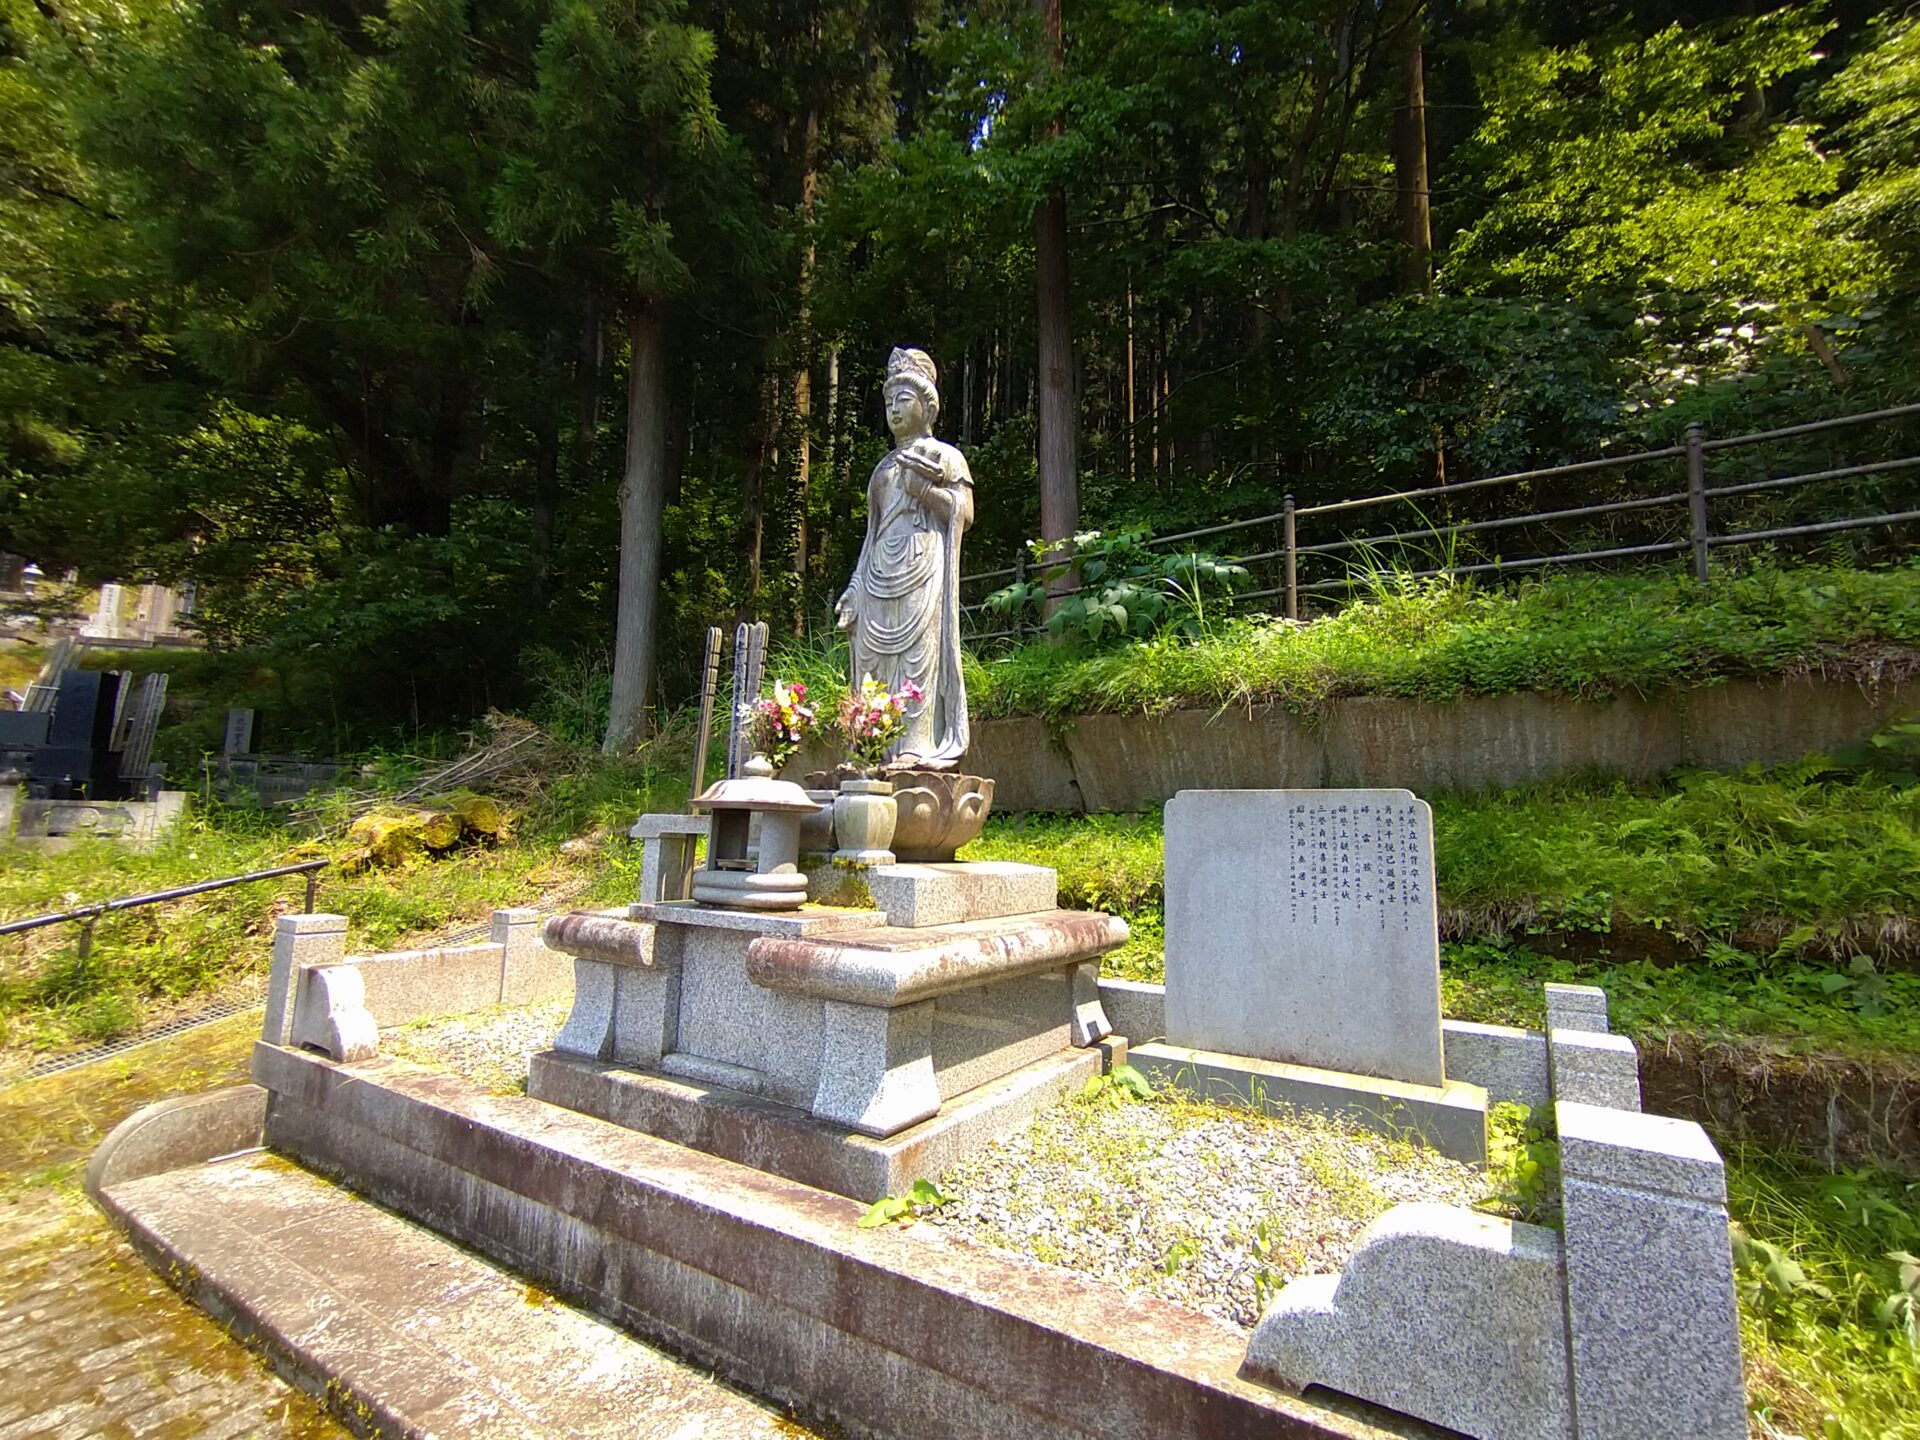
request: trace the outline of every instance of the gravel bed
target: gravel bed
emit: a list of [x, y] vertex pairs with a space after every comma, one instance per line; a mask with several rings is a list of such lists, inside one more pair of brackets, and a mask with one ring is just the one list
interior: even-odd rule
[[[1287, 1280], [1343, 1267], [1367, 1223], [1395, 1204], [1416, 1199], [1471, 1206], [1489, 1194], [1490, 1178], [1476, 1167], [1324, 1117], [1296, 1115], [1283, 1118], [1157, 1096], [1149, 1101], [1123, 1100], [1112, 1090], [1092, 1098], [1071, 1097], [1042, 1113], [1029, 1127], [949, 1169], [939, 1181], [950, 1202], [921, 1218], [951, 1234], [1174, 1301], [1247, 1329]], [[551, 1047], [570, 1006], [565, 1000], [421, 1022], [382, 1033], [384, 1053], [446, 1068], [494, 1094], [524, 1092], [529, 1055]]]
[[948, 1170], [939, 1183], [952, 1199], [924, 1220], [976, 1241], [1159, 1296], [1248, 1329], [1287, 1280], [1342, 1268], [1367, 1224], [1395, 1204], [1416, 1199], [1471, 1206], [1489, 1194], [1489, 1177], [1479, 1168], [1317, 1116], [1266, 1117], [1218, 1106], [1162, 1098], [1124, 1103], [1075, 1097], [1045, 1112], [1025, 1131]]
[[500, 1008], [419, 1022], [381, 1032], [382, 1052], [418, 1063], [438, 1065], [493, 1093], [524, 1093], [530, 1055], [550, 1048], [569, 1012], [571, 1000], [563, 999], [532, 1006]]

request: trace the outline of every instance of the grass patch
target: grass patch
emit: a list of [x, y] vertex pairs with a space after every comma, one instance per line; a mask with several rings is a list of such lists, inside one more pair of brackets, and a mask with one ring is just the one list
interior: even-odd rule
[[1436, 872], [1448, 934], [1460, 938], [1575, 933], [1604, 936], [1626, 928], [1626, 945], [1656, 943], [1642, 932], [1657, 931], [1708, 957], [1715, 944], [1846, 957], [1861, 950], [1903, 958], [1913, 955], [1920, 888], [1920, 786], [1910, 770], [1883, 770], [1817, 757], [1792, 765], [1727, 774], [1684, 770], [1650, 787], [1615, 781], [1566, 782], [1435, 800]]
[[[1920, 562], [1879, 570], [1832, 566], [1763, 567], [1743, 576], [1721, 576], [1706, 591], [1681, 571], [1553, 575], [1498, 588], [1441, 581], [1386, 583], [1372, 597], [1300, 627], [1263, 616], [1218, 621], [1196, 640], [1169, 634], [1096, 649], [1035, 642], [968, 668], [969, 695], [977, 718], [1035, 714], [1056, 718], [1091, 712], [1151, 712], [1174, 708], [1275, 704], [1306, 711], [1342, 695], [1367, 693], [1437, 699], [1528, 690], [1594, 696], [1699, 686], [1732, 677], [1781, 674], [1880, 675], [1912, 671], [1920, 659]], [[783, 671], [831, 683], [832, 665], [783, 653]]]
[[24, 696], [28, 687], [36, 677], [45, 657], [42, 647], [11, 642], [0, 644], [0, 691], [11, 691]]
[[1103, 958], [1103, 973], [1125, 979], [1156, 981], [1163, 977], [1163, 874], [1161, 816], [1157, 811], [1143, 815], [1046, 816], [1036, 815], [993, 817], [982, 835], [959, 854], [959, 859], [1009, 861], [1052, 866], [1060, 875], [1060, 904], [1071, 908], [1106, 910], [1126, 918], [1133, 932], [1127, 945]]
[[1920, 1183], [1876, 1172], [1829, 1173], [1761, 1152], [1737, 1151], [1728, 1157], [1729, 1211], [1743, 1234], [1789, 1262], [1772, 1268], [1769, 1250], [1748, 1245], [1737, 1272], [1749, 1401], [1766, 1434], [1820, 1436], [1835, 1440], [1912, 1440], [1920, 1435], [1920, 1354], [1909, 1319], [1898, 1254], [1920, 1252]]
[[[1434, 800], [1446, 1012], [1458, 1018], [1538, 1026], [1542, 980], [1602, 984], [1610, 993], [1617, 1023], [1627, 1032], [1781, 1036], [1797, 1047], [1845, 1053], [1920, 1053], [1920, 976], [1910, 972], [1920, 928], [1913, 911], [1920, 888], [1920, 790], [1909, 773], [1818, 760], [1728, 775], [1688, 771], [1647, 786], [1592, 779]], [[1118, 912], [1135, 928], [1131, 944], [1107, 959], [1106, 973], [1128, 979], [1163, 979], [1163, 866], [1160, 816], [996, 817], [965, 857], [1049, 864], [1060, 871], [1062, 904]]]
[[1599, 985], [1607, 991], [1614, 1028], [1637, 1039], [1656, 1039], [1672, 1031], [1712, 1039], [1765, 1038], [1782, 1051], [1866, 1058], [1920, 1056], [1920, 975], [1834, 968], [1731, 952], [1733, 958], [1714, 966], [1660, 966], [1644, 959], [1613, 962], [1576, 961], [1540, 955], [1525, 947], [1466, 943], [1443, 946], [1442, 1009], [1451, 1018], [1540, 1029], [1545, 1020], [1541, 988], [1544, 981]]
[[[97, 921], [89, 947], [76, 924], [49, 927], [0, 940], [0, 1051], [8, 1060], [133, 1033], [150, 1021], [195, 1008], [209, 992], [247, 993], [261, 985], [268, 964], [275, 918], [303, 907], [305, 877], [286, 877], [113, 914]], [[626, 827], [641, 810], [677, 808], [686, 794], [676, 754], [629, 766], [589, 758], [545, 779], [522, 805], [510, 840], [355, 876], [321, 871], [317, 908], [346, 915], [350, 951], [401, 949], [419, 938], [484, 921], [492, 910], [563, 896], [585, 906], [612, 903], [638, 891], [639, 851], [625, 839]], [[0, 917], [24, 917], [266, 868], [308, 856], [315, 830], [338, 820], [342, 800], [320, 807], [312, 824], [294, 824], [285, 814], [203, 801], [152, 851], [138, 853], [105, 840], [87, 840], [57, 853], [0, 846]], [[418, 766], [386, 766], [389, 783], [402, 785]]]
[[0, 1198], [15, 1198], [22, 1190], [76, 1182], [89, 1156], [116, 1124], [142, 1106], [176, 1095], [199, 1093], [247, 1081], [252, 1047], [259, 1034], [259, 1015], [234, 1016], [69, 1072], [0, 1089]]

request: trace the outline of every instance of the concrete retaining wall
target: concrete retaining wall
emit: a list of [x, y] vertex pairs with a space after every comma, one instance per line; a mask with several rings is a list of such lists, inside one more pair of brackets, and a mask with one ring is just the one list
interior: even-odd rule
[[[1856, 683], [1806, 679], [1737, 682], [1647, 697], [1591, 701], [1528, 692], [1436, 702], [1372, 696], [1349, 697], [1302, 716], [1272, 706], [1222, 712], [1183, 710], [1152, 716], [1102, 714], [1077, 716], [1057, 734], [1036, 717], [975, 722], [967, 770], [995, 779], [995, 811], [1128, 811], [1163, 802], [1186, 788], [1403, 787], [1417, 791], [1464, 790], [1545, 780], [1588, 770], [1644, 780], [1684, 764], [1727, 770], [1755, 762], [1776, 764], [1861, 741], [1891, 721], [1920, 711], [1920, 679], [1866, 689]], [[823, 748], [795, 762], [800, 772], [832, 764]]]
[[1792, 1055], [1767, 1055], [1757, 1048], [1731, 1047], [1675, 1035], [1664, 1044], [1643, 1044], [1640, 1056], [1640, 1079], [1648, 1108], [1701, 1123], [1723, 1146], [1747, 1140], [1778, 1150], [1814, 1156], [1830, 1168], [1869, 1165], [1920, 1178], [1920, 1078], [1913, 1063]]

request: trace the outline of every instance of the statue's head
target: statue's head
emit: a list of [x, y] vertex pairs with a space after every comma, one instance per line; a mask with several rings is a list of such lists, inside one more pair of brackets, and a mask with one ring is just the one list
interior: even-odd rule
[[898, 438], [930, 431], [938, 415], [937, 370], [930, 356], [920, 349], [897, 347], [890, 353], [883, 385], [883, 391], [889, 427]]

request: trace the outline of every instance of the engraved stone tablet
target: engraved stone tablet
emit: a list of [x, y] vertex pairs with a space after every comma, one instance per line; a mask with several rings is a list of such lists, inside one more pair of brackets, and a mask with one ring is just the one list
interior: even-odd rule
[[1430, 807], [1404, 789], [1314, 790], [1182, 791], [1165, 807], [1166, 1021], [1169, 1044], [1429, 1085], [1443, 1083], [1438, 942]]
[[228, 710], [223, 750], [224, 755], [244, 755], [252, 753], [255, 712], [252, 708], [235, 707]]

